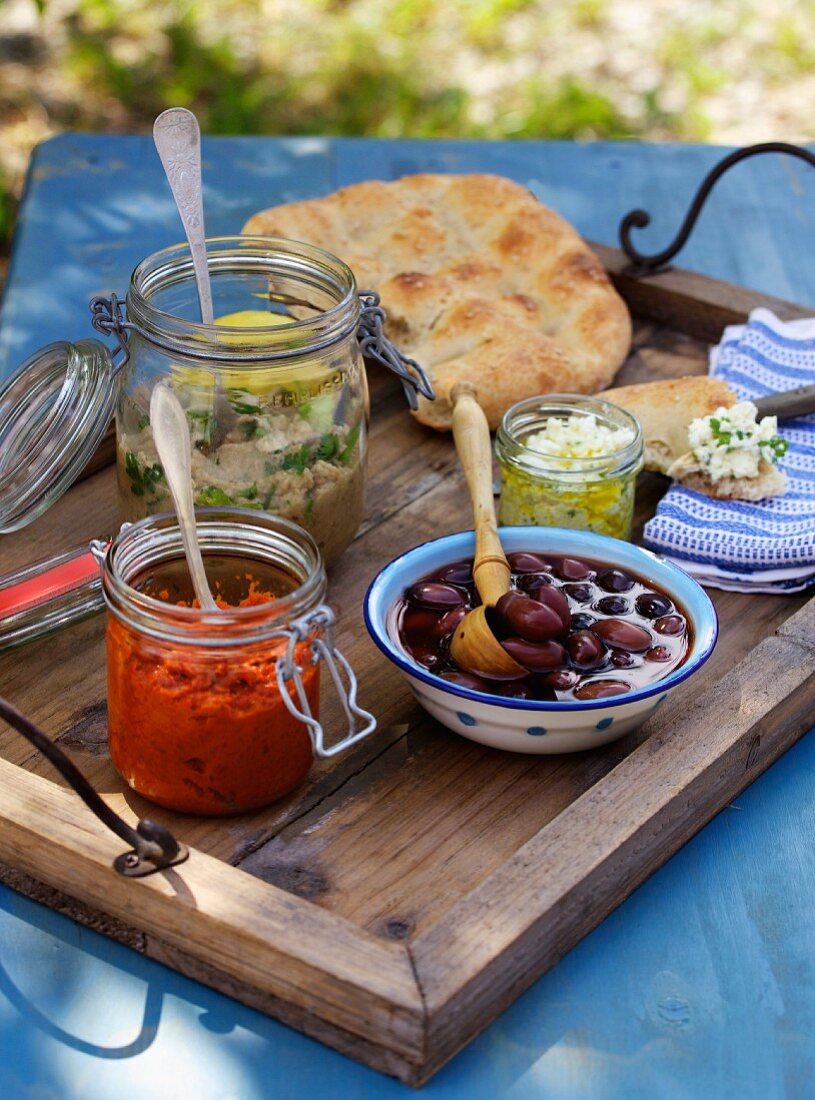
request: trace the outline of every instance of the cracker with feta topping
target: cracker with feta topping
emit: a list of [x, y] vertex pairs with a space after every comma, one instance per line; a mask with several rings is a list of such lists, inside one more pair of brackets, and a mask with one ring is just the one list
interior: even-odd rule
[[777, 435], [776, 417], [767, 417], [757, 424], [755, 406], [748, 402], [739, 402], [722, 380], [701, 376], [688, 377], [621, 387], [603, 392], [602, 397], [627, 410], [640, 420], [645, 443], [645, 468], [660, 472], [699, 492], [720, 499], [756, 500], [785, 493], [787, 476], [776, 464], [786, 448]]

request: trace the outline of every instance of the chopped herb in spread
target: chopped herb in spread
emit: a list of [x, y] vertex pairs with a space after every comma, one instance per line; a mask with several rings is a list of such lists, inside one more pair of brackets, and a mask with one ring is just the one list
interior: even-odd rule
[[761, 460], [774, 464], [787, 452], [788, 443], [777, 434], [777, 417], [765, 417], [758, 421], [758, 410], [751, 401], [743, 401], [729, 408], [719, 407], [712, 415], [691, 421], [688, 432], [689, 444], [694, 457], [713, 482], [725, 478], [755, 478], [759, 476]]

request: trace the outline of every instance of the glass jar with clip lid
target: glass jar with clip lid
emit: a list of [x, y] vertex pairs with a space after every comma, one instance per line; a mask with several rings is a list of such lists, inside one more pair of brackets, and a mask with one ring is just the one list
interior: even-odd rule
[[217, 319], [213, 326], [200, 324], [192, 258], [187, 244], [148, 256], [134, 270], [124, 304], [114, 294], [91, 302], [93, 327], [119, 340], [119, 357], [96, 340], [51, 344], [27, 360], [0, 390], [0, 532], [16, 530], [40, 515], [76, 478], [102, 440], [115, 410], [117, 466], [123, 519], [131, 520], [168, 509], [169, 496], [150, 433], [149, 402], [153, 386], [168, 378], [187, 413], [193, 454], [193, 480], [197, 504], [247, 507], [296, 521], [313, 535], [328, 565], [351, 543], [362, 516], [368, 404], [363, 356], [378, 360], [398, 375], [412, 406], [417, 392], [432, 398], [430, 383], [419, 365], [401, 355], [385, 336], [377, 294], [357, 289], [352, 271], [338, 258], [312, 245], [276, 238], [226, 237], [207, 240], [207, 256]]

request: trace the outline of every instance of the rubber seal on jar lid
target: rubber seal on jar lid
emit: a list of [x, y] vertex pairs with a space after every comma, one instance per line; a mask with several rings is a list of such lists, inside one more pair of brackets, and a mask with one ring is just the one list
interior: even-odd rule
[[93, 339], [75, 343], [57, 342], [45, 346], [24, 362], [0, 388], [0, 532], [5, 533], [24, 527], [45, 512], [74, 482], [103, 439], [112, 416], [116, 397], [115, 368], [107, 347]]

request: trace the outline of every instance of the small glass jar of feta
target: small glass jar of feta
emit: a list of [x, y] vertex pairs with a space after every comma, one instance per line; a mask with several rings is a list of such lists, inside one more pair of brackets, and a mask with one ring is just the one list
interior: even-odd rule
[[548, 526], [586, 530], [622, 539], [630, 539], [633, 520], [636, 476], [642, 467], [644, 447], [640, 424], [629, 412], [599, 398], [580, 395], [556, 394], [527, 399], [512, 406], [504, 415], [496, 436], [496, 453], [501, 470], [500, 524], [508, 526]]

